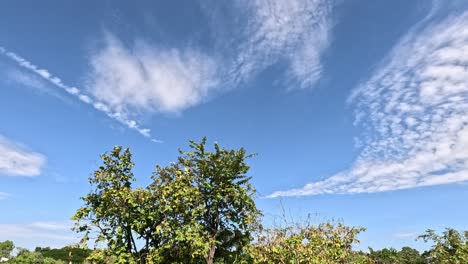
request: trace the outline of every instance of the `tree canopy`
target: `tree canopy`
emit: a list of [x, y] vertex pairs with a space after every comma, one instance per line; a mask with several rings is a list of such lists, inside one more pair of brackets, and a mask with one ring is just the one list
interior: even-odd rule
[[9, 258], [12, 251], [14, 249], [14, 245], [12, 241], [7, 240], [3, 242], [0, 242], [0, 258]]
[[443, 233], [439, 235], [433, 230], [427, 230], [425, 234], [418, 237], [426, 242], [432, 243], [432, 247], [428, 254], [429, 260], [433, 263], [450, 263], [457, 264], [468, 263], [468, 231], [460, 232], [456, 230], [451, 228], [447, 228]]
[[212, 152], [206, 149], [206, 138], [199, 142], [190, 141], [191, 151], [181, 151], [177, 161], [165, 167], [157, 166], [152, 176], [152, 183], [144, 188], [133, 188], [132, 184], [135, 180], [132, 170], [133, 166], [130, 150], [115, 146], [112, 151], [101, 156], [103, 163], [88, 180], [93, 190], [83, 198], [84, 206], [77, 210], [73, 218], [77, 221], [74, 229], [83, 234], [83, 243], [93, 240], [96, 244], [103, 243], [107, 245], [107, 253], [118, 257], [118, 263], [139, 263], [147, 262], [161, 263], [185, 261], [190, 258], [193, 263], [205, 262], [213, 264], [215, 257], [226, 260], [238, 258], [244, 253], [243, 248], [250, 243], [254, 226], [260, 214], [254, 202], [255, 190], [250, 183], [250, 177], [246, 175], [250, 167], [245, 162], [250, 157], [243, 148], [236, 150], [222, 148], [215, 142]]

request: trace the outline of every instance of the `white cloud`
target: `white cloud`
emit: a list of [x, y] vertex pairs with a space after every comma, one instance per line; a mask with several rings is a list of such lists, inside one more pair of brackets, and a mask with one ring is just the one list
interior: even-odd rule
[[294, 0], [290, 1], [274, 0], [259, 0], [251, 1], [241, 1], [247, 13], [247, 23], [240, 47], [240, 52], [234, 68], [235, 77], [240, 81], [246, 80], [266, 67], [282, 59], [286, 59], [290, 63], [287, 72], [287, 79], [294, 82], [287, 83], [289, 87], [311, 88], [321, 76], [322, 70], [321, 55], [330, 43], [330, 36], [332, 1], [324, 0]]
[[131, 49], [125, 48], [120, 41], [107, 34], [105, 47], [92, 56], [91, 62], [92, 70], [89, 91], [96, 98], [115, 111], [127, 115], [136, 112], [178, 112], [200, 103], [217, 87], [217, 68], [216, 61], [211, 57], [190, 49], [181, 50], [173, 49], [165, 49], [153, 47], [139, 40]]
[[16, 143], [15, 143], [0, 135], [0, 175], [15, 176], [35, 176], [39, 175], [46, 162], [46, 157], [39, 153], [30, 151]]
[[8, 198], [9, 196], [9, 194], [4, 192], [0, 192], [0, 200], [3, 200]]
[[37, 246], [42, 246], [61, 247], [79, 242], [79, 238], [69, 228], [65, 229], [64, 226], [69, 226], [68, 222], [59, 223], [57, 222], [40, 222], [36, 223], [12, 224], [6, 224], [4, 223], [0, 224], [0, 241], [6, 240], [10, 240], [14, 241], [16, 246], [26, 247], [32, 249]]
[[37, 238], [44, 239], [61, 240], [68, 241], [76, 241], [76, 237], [68, 235], [56, 234], [52, 232], [48, 232], [43, 230], [37, 229], [30, 225], [8, 224], [0, 224], [0, 238], [10, 240], [14, 240], [19, 238], [28, 239], [39, 239]]
[[[226, 43], [235, 42], [234, 46], [218, 46], [210, 56], [190, 48], [172, 49], [151, 45], [140, 39], [128, 48], [110, 34], [106, 34], [104, 46], [91, 56], [91, 70], [88, 91], [95, 98], [123, 116], [133, 116], [145, 112], [179, 112], [201, 103], [217, 91], [229, 89], [249, 80], [257, 73], [278, 61], [286, 59], [289, 65], [287, 72], [288, 86], [304, 88], [312, 87], [322, 74], [321, 55], [329, 43], [331, 1], [320, 0], [268, 1], [247, 1], [241, 0], [229, 6], [235, 17], [246, 16], [246, 21], [233, 29], [217, 25], [227, 17], [217, 17], [212, 34], [233, 30]], [[211, 6], [206, 8], [212, 14]], [[232, 52], [236, 54], [226, 56]]]
[[[150, 138], [154, 142], [163, 142], [159, 140], [151, 138], [150, 130], [146, 128], [142, 128], [138, 123], [125, 115], [111, 110], [105, 103], [94, 99], [84, 93], [83, 91], [76, 87], [70, 86], [62, 82], [62, 80], [45, 69], [40, 68], [29, 61], [23, 58], [19, 55], [13, 52], [11, 52], [0, 46], [0, 54], [5, 56], [15, 62], [19, 66], [40, 77], [57, 87], [62, 89], [72, 96], [74, 96], [85, 104], [92, 105], [95, 109], [104, 113], [109, 117], [134, 130], [145, 137]], [[33, 78], [24, 78], [24, 76], [18, 79], [25, 84], [36, 85], [36, 82], [32, 82]]]
[[312, 195], [327, 193], [365, 193], [395, 190], [468, 181], [468, 11], [447, 18], [442, 21], [427, 23], [418, 26], [404, 37], [370, 79], [356, 90], [350, 99], [351, 104], [355, 107], [356, 124], [364, 130], [364, 136], [358, 140], [363, 146], [359, 156], [351, 168], [326, 179], [308, 184], [301, 188], [273, 193], [270, 197], [285, 196]]
[[4, 81], [8, 84], [15, 83], [25, 87], [30, 88], [37, 92], [41, 94], [46, 94], [57, 98], [65, 102], [70, 101], [55, 89], [46, 84], [42, 77], [33, 75], [28, 72], [13, 68], [12, 68], [5, 71], [4, 76], [2, 76]]
[[14, 69], [7, 71], [6, 75], [5, 77], [9, 80], [13, 81], [28, 87], [34, 88], [38, 90], [43, 91], [45, 90], [45, 86], [43, 82], [34, 76], [23, 72], [18, 70], [12, 70]]
[[36, 228], [46, 230], [71, 230], [71, 229], [73, 226], [73, 222], [69, 221], [65, 221], [67, 222], [34, 222], [29, 226]]
[[397, 233], [393, 235], [394, 238], [401, 239], [416, 239], [419, 235], [420, 234], [409, 232], [411, 233]]

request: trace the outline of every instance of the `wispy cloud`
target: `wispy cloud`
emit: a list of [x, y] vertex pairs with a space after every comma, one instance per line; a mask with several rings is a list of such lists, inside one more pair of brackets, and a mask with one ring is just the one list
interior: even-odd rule
[[38, 79], [39, 78], [30, 74], [27, 74], [21, 71], [14, 69], [9, 69], [5, 74], [6, 79], [10, 81], [13, 81], [28, 87], [34, 88], [43, 92], [46, 86], [42, 81]]
[[213, 24], [212, 35], [218, 39], [222, 39], [218, 45], [223, 55], [230, 54], [224, 68], [225, 73], [224, 77], [228, 86], [235, 86], [252, 80], [256, 75], [275, 63], [286, 62], [287, 66], [285, 72], [286, 85], [288, 89], [301, 88], [311, 88], [322, 75], [322, 65], [321, 58], [323, 53], [330, 43], [330, 32], [332, 24], [332, 17], [333, 1], [327, 0], [294, 0], [290, 1], [274, 0], [239, 0], [228, 3], [212, 3], [200, 2], [203, 8], [211, 19]]
[[[91, 68], [88, 91], [93, 97], [105, 104], [108, 109], [119, 113], [124, 116], [137, 116], [142, 113], [154, 112], [177, 113], [201, 103], [214, 94], [236, 87], [249, 80], [258, 73], [274, 63], [286, 59], [289, 65], [287, 72], [288, 83], [295, 83], [287, 87], [310, 88], [319, 79], [322, 69], [320, 58], [322, 53], [329, 43], [330, 17], [331, 6], [330, 1], [321, 0], [267, 1], [240, 1], [228, 4], [230, 12], [236, 13], [232, 17], [246, 17], [246, 22], [241, 24], [234, 22], [235, 28], [218, 26], [227, 17], [217, 16], [211, 34], [216, 35], [226, 31], [232, 31], [232, 35], [223, 34], [223, 45], [216, 45], [215, 49], [208, 54], [189, 47], [169, 49], [137, 39], [132, 45], [126, 46], [114, 36], [109, 33], [105, 34], [103, 47], [92, 54], [90, 62]], [[213, 17], [212, 4], [206, 8]]]
[[129, 49], [123, 46], [121, 42], [111, 35], [107, 34], [104, 47], [96, 52], [91, 59], [92, 70], [90, 76], [89, 92], [96, 98], [107, 105], [112, 110], [127, 115], [142, 112], [178, 112], [200, 103], [217, 87], [217, 64], [213, 58], [191, 49], [180, 50], [176, 49], [165, 49], [152, 46], [143, 41], [136, 41], [134, 46]]
[[38, 176], [40, 173], [46, 162], [46, 157], [39, 153], [31, 151], [21, 145], [10, 140], [0, 135], [0, 175], [15, 176]]
[[69, 98], [66, 97], [54, 88], [49, 85], [40, 77], [36, 75], [32, 75], [31, 73], [15, 68], [9, 68], [11, 69], [6, 69], [2, 75], [2, 81], [8, 84], [15, 83], [27, 88], [31, 89], [41, 94], [52, 96], [56, 97], [64, 102], [69, 102]]
[[399, 233], [393, 234], [393, 237], [399, 239], [416, 239], [419, 235], [419, 234], [411, 232], [407, 233]]
[[287, 196], [312, 195], [327, 193], [369, 193], [468, 181], [468, 12], [456, 14], [439, 21], [426, 22], [410, 31], [400, 42], [368, 81], [360, 86], [350, 98], [350, 103], [355, 107], [356, 125], [364, 129], [364, 136], [359, 138], [361, 153], [352, 167], [324, 180], [308, 184], [301, 188], [273, 193], [270, 197]]
[[34, 222], [29, 226], [36, 228], [44, 230], [71, 230], [72, 226], [73, 228], [73, 223], [72, 221], [58, 222], [44, 222], [40, 221], [38, 222]]
[[105, 103], [93, 98], [86, 94], [85, 94], [83, 90], [73, 86], [70, 86], [62, 82], [62, 80], [45, 69], [39, 67], [15, 53], [7, 50], [3, 47], [0, 47], [0, 54], [5, 56], [15, 62], [19, 66], [40, 77], [55, 86], [62, 89], [72, 96], [84, 103], [93, 106], [97, 110], [104, 113], [109, 117], [115, 120], [131, 129], [136, 131], [145, 137], [150, 139], [155, 142], [161, 142], [159, 140], [152, 138], [150, 129], [141, 127], [136, 120], [128, 118], [125, 114], [115, 111], [105, 104]]
[[[0, 240], [10, 240], [14, 241], [16, 245], [34, 248], [35, 246], [48, 245], [46, 246], [60, 247], [79, 242], [79, 240], [69, 228], [61, 228], [69, 224], [66, 222], [62, 223], [52, 222], [40, 222], [38, 223], [10, 224], [0, 223]], [[34, 244], [30, 243], [34, 241]], [[60, 228], [53, 228], [58, 227]]]
[[311, 88], [322, 74], [321, 54], [329, 44], [330, 38], [332, 2], [327, 0], [295, 0], [291, 1], [273, 0], [266, 1], [258, 0], [255, 1], [241, 1], [246, 8], [249, 16], [245, 32], [245, 41], [241, 46], [241, 51], [237, 61], [238, 73], [242, 79], [248, 78], [260, 69], [264, 68], [281, 59], [289, 60], [289, 66], [287, 70], [287, 78], [298, 83], [289, 87]]
[[9, 196], [9, 194], [4, 192], [0, 192], [0, 200], [3, 200], [8, 198]]

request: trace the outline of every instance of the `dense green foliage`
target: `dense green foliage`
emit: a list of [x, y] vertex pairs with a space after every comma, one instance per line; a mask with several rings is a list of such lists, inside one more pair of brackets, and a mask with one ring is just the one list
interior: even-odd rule
[[[22, 248], [16, 248], [17, 252], [16, 252], [15, 256], [10, 255], [6, 258], [10, 259], [5, 263], [9, 264], [13, 264], [11, 263], [18, 264], [65, 264], [66, 262], [62, 260], [44, 256], [39, 252], [32, 252], [26, 249]], [[84, 262], [79, 262], [82, 263]]]
[[379, 250], [374, 250], [371, 248], [369, 248], [370, 251], [369, 255], [372, 260], [377, 264], [422, 264], [426, 263], [425, 258], [420, 252], [415, 249], [408, 247], [404, 247], [399, 251], [393, 248], [386, 248]]
[[[242, 248], [250, 242], [253, 228], [259, 214], [254, 201], [255, 190], [249, 183], [250, 177], [246, 176], [249, 167], [244, 161], [252, 155], [247, 155], [244, 149], [232, 150], [221, 148], [215, 143], [213, 153], [205, 149], [206, 138], [199, 143], [190, 141], [191, 152], [180, 151], [178, 161], [164, 168], [158, 166], [153, 176], [153, 183], [148, 187], [153, 197], [158, 197], [159, 211], [163, 218], [161, 224], [155, 228], [163, 231], [164, 243], [157, 245], [153, 251], [152, 258], [155, 262], [182, 261], [190, 259], [194, 262], [200, 262], [213, 263], [215, 257], [229, 262], [234, 260], [243, 254]], [[168, 229], [172, 232], [164, 232]]]
[[7, 258], [9, 257], [11, 253], [14, 248], [14, 245], [12, 241], [6, 240], [8, 241], [0, 242], [0, 258]]
[[426, 242], [432, 242], [433, 244], [432, 248], [428, 253], [428, 259], [430, 259], [432, 263], [440, 263], [461, 264], [468, 263], [468, 231], [460, 232], [451, 228], [447, 228], [440, 236], [433, 230], [427, 230], [425, 234], [421, 235], [419, 238], [423, 239]]
[[15, 253], [16, 254], [12, 254], [15, 247], [12, 241], [5, 241], [0, 243], [0, 256], [10, 260], [5, 263], [46, 264], [76, 263], [85, 263], [87, 258], [90, 254], [91, 250], [87, 250], [75, 247], [69, 246], [57, 249], [55, 249], [48, 247], [42, 248], [38, 247], [32, 252], [26, 249], [22, 248], [16, 248]]
[[336, 224], [330, 223], [324, 223], [316, 226], [308, 224], [295, 224], [273, 229], [260, 229], [256, 237], [257, 241], [251, 245], [249, 252], [253, 263], [271, 264], [278, 263], [291, 263], [304, 264], [309, 263], [313, 264], [328, 263], [349, 263], [353, 259], [352, 244], [360, 242], [355, 238], [364, 228], [352, 228], [345, 226], [340, 223]]
[[129, 150], [116, 147], [109, 153], [102, 155], [103, 164], [89, 179], [93, 191], [83, 198], [84, 206], [77, 211], [73, 218], [78, 222], [74, 230], [84, 233], [82, 242], [87, 243], [93, 235], [95, 243], [105, 243], [107, 250], [98, 254], [117, 256], [117, 263], [169, 263], [184, 262], [188, 260], [193, 263], [213, 263], [215, 258], [229, 262], [244, 255], [243, 247], [249, 244], [252, 238], [251, 234], [260, 213], [257, 209], [254, 201], [255, 189], [249, 184], [250, 178], [246, 174], [250, 167], [244, 162], [249, 156], [244, 149], [232, 150], [221, 148], [215, 143], [213, 153], [205, 149], [206, 138], [199, 143], [190, 141], [191, 152], [180, 151], [178, 160], [166, 167], [157, 166], [152, 177], [153, 181], [147, 188], [132, 188], [135, 178], [132, 172], [133, 164]]
[[36, 247], [34, 252], [40, 253], [42, 256], [55, 259], [56, 260], [61, 260], [74, 263], [83, 263], [90, 254], [91, 250], [74, 247], [65, 247], [57, 249], [48, 247]]
[[[96, 243], [102, 242], [106, 244], [111, 253], [118, 256], [122, 263], [131, 263], [135, 262], [135, 258], [141, 259], [143, 252], [137, 250], [135, 235], [139, 224], [146, 216], [145, 208], [141, 208], [141, 204], [144, 204], [145, 197], [141, 197], [139, 189], [133, 191], [131, 184], [134, 180], [132, 169], [134, 165], [131, 159], [131, 152], [127, 149], [123, 151], [121, 147], [115, 147], [111, 153], [102, 155], [103, 165], [99, 167], [89, 179], [89, 183], [93, 186], [93, 190], [87, 196], [82, 198], [85, 203], [83, 207], [79, 209], [73, 217], [77, 222], [75, 229], [79, 232], [84, 232], [83, 243], [88, 241], [93, 232], [97, 232], [95, 237], [93, 238]], [[148, 242], [149, 239], [145, 233], [136, 233]]]
[[[432, 247], [427, 251], [421, 254], [415, 249], [408, 247], [404, 247], [399, 251], [392, 248], [386, 248], [379, 250], [374, 250], [370, 247], [368, 253], [352, 250], [352, 245], [357, 242], [356, 235], [365, 230], [362, 228], [351, 228], [338, 223], [329, 222], [316, 225], [294, 223], [272, 229], [264, 229], [259, 226], [254, 235], [256, 239], [244, 248], [244, 254], [235, 259], [215, 258], [215, 263], [321, 263], [383, 264], [462, 264], [467, 263], [467, 232], [461, 233], [453, 229], [447, 229], [440, 235], [431, 230], [420, 236], [424, 241], [432, 243]], [[84, 250], [74, 247], [65, 247], [58, 249], [45, 248], [37, 247], [34, 252], [21, 248], [14, 250], [14, 244], [10, 241], [0, 242], [0, 255], [9, 259], [6, 264], [16, 263], [25, 264], [103, 263], [102, 264], [123, 262], [107, 249]], [[167, 262], [168, 263], [196, 263], [189, 256], [187, 259]], [[153, 254], [146, 263], [154, 263]], [[13, 251], [17, 252], [12, 255]]]

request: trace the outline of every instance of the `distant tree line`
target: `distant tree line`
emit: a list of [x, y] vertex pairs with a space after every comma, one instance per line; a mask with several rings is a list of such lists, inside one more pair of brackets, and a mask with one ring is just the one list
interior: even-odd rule
[[[306, 224], [301, 226], [293, 225], [286, 227], [267, 230], [262, 230], [257, 242], [252, 243], [253, 246], [246, 250], [250, 256], [250, 260], [242, 260], [236, 263], [331, 263], [382, 264], [461, 264], [468, 263], [468, 232], [461, 233], [453, 229], [447, 229], [440, 235], [431, 230], [420, 236], [424, 241], [434, 243], [430, 249], [421, 253], [417, 250], [409, 247], [404, 247], [399, 251], [393, 248], [384, 248], [380, 250], [369, 248], [369, 252], [355, 251], [350, 248], [352, 242], [357, 242], [353, 236], [363, 229], [350, 228], [339, 224], [333, 225], [328, 222], [314, 227]], [[117, 255], [113, 255], [106, 249], [84, 249], [71, 246], [56, 249], [36, 247], [33, 252], [23, 248], [17, 248], [13, 257], [14, 244], [10, 241], [0, 242], [0, 258], [8, 259], [5, 263], [37, 264], [122, 263]], [[191, 263], [191, 259], [185, 259], [175, 263]], [[217, 261], [214, 263], [227, 263], [229, 262]], [[340, 246], [341, 242], [345, 246]]]
[[9, 260], [2, 263], [41, 264], [51, 264], [74, 263], [88, 263], [87, 259], [93, 250], [80, 248], [75, 246], [67, 246], [62, 248], [36, 247], [34, 251], [30, 251], [24, 248], [15, 248], [15, 247], [12, 241], [0, 242], [0, 258], [7, 259]]
[[[254, 200], [256, 191], [250, 182], [251, 177], [247, 175], [250, 167], [245, 161], [251, 157], [243, 148], [237, 150], [221, 148], [216, 142], [212, 151], [206, 149], [206, 138], [200, 142], [190, 141], [191, 152], [179, 150], [179, 159], [165, 167], [157, 166], [147, 187], [133, 187], [135, 180], [132, 170], [134, 165], [130, 150], [116, 147], [101, 156], [102, 164], [89, 179], [91, 190], [83, 199], [84, 205], [78, 209], [73, 218], [76, 222], [74, 230], [82, 235], [81, 248], [67, 247], [61, 249], [39, 248], [32, 252], [20, 248], [12, 255], [14, 245], [10, 240], [0, 244], [0, 257], [8, 258], [8, 263], [120, 263], [130, 264], [183, 263], [243, 263], [274, 264], [278, 263], [299, 264], [313, 263], [338, 264], [350, 263], [365, 264], [403, 264], [438, 263], [468, 264], [468, 232], [460, 232], [449, 228], [440, 235], [430, 230], [418, 238], [433, 244], [432, 249], [422, 253], [406, 246], [399, 251], [393, 248], [377, 250], [369, 248], [369, 252], [355, 251], [353, 247], [358, 241], [357, 236], [366, 229], [359, 227], [350, 227], [338, 222], [327, 222], [313, 225], [310, 221], [301, 222], [283, 221], [285, 223], [266, 229], [261, 223], [262, 214], [257, 208]], [[93, 245], [91, 250], [87, 245]]]

